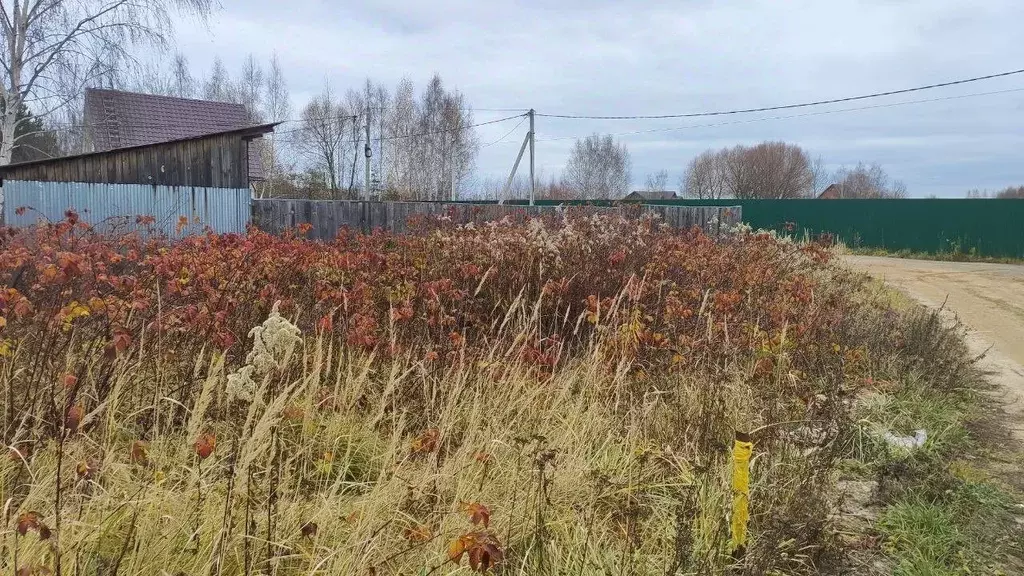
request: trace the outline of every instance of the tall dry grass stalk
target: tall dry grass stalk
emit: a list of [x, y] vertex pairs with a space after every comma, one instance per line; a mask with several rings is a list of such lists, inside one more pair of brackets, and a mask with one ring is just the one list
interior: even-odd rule
[[[634, 574], [716, 571], [733, 563], [727, 550], [729, 493], [728, 438], [733, 428], [754, 429], [770, 423], [745, 378], [749, 365], [729, 366], [713, 381], [677, 372], [647, 374], [601, 361], [620, 340], [597, 338], [548, 373], [521, 361], [512, 345], [539, 329], [535, 305], [516, 305], [503, 320], [502, 335], [486, 354], [458, 360], [443, 370], [430, 369], [428, 360], [406, 356], [383, 362], [338, 345], [332, 338], [309, 336], [258, 379], [251, 401], [231, 398], [222, 356], [211, 352], [196, 360], [192, 384], [198, 390], [190, 407], [164, 395], [159, 350], [148, 348], [118, 364], [110, 392], [90, 420], [89, 432], [42, 445], [27, 469], [22, 461], [3, 461], [0, 478], [10, 517], [27, 510], [41, 511], [44, 521], [54, 514], [57, 460], [90, 463], [89, 474], [74, 474], [67, 465], [61, 475], [63, 526], [59, 543], [24, 536], [16, 543], [20, 566], [48, 566], [59, 552], [67, 573], [120, 574], [346, 574], [450, 572], [449, 546], [461, 536], [485, 528], [470, 521], [468, 505], [481, 505], [488, 513], [487, 527], [501, 545], [503, 573]], [[829, 479], [814, 471], [813, 455], [782, 448], [757, 455], [753, 487], [756, 515], [763, 527], [800, 538], [802, 526], [771, 526], [793, 520]], [[754, 558], [756, 562], [800, 564], [805, 551], [794, 545], [778, 549], [778, 559]], [[216, 436], [216, 449], [207, 460], [196, 455], [195, 440], [205, 433]], [[139, 420], [167, 423], [140, 435]], [[825, 511], [807, 510], [805, 521], [823, 522]], [[13, 533], [7, 530], [1, 546], [13, 553]], [[144, 453], [132, 453], [139, 441], [147, 443]]]

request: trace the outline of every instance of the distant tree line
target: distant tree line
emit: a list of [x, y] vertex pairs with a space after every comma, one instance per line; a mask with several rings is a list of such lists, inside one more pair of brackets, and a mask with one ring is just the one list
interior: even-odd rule
[[820, 158], [812, 160], [808, 152], [800, 146], [783, 142], [763, 142], [753, 146], [738, 145], [734, 147], [705, 151], [690, 161], [679, 182], [679, 193], [684, 196], [701, 199], [740, 198], [786, 199], [814, 197], [830, 185], [835, 185], [840, 198], [904, 198], [907, 194], [905, 185], [900, 180], [892, 180], [880, 165], [859, 163], [853, 168], [843, 167], [831, 173], [826, 171]]
[[[906, 186], [899, 180], [893, 180], [880, 165], [863, 163], [829, 172], [820, 158], [814, 159], [800, 146], [784, 142], [767, 141], [752, 146], [742, 145], [704, 151], [688, 163], [679, 179], [677, 190], [681, 196], [699, 199], [735, 198], [740, 199], [785, 199], [814, 197], [833, 184], [840, 198], [903, 198], [907, 196]], [[629, 193], [631, 163], [629, 150], [624, 143], [616, 143], [611, 135], [594, 134], [575, 142], [558, 184], [553, 180], [541, 186], [538, 195], [545, 197], [592, 198], [596, 199], [619, 198]], [[668, 191], [668, 177], [666, 169], [646, 175], [643, 188], [648, 191]], [[512, 195], [521, 196], [523, 190], [515, 189]]]
[[1024, 199], [1024, 186], [1009, 186], [993, 193], [976, 189], [969, 190], [967, 193], [967, 198], [988, 198], [1011, 199]]
[[[368, 185], [372, 196], [391, 199], [444, 200], [456, 198], [468, 185], [468, 179], [474, 167], [479, 144], [475, 133], [470, 127], [473, 123], [473, 110], [459, 91], [446, 88], [440, 76], [435, 74], [418, 96], [410, 79], [401, 80], [392, 94], [387, 87], [367, 79], [361, 90], [348, 90], [343, 98], [336, 97], [329, 85], [302, 109], [299, 125], [292, 133], [291, 142], [300, 159], [305, 162], [307, 178], [322, 178], [321, 185], [339, 197], [354, 197]], [[365, 183], [365, 156], [367, 123], [370, 130], [371, 182]]]

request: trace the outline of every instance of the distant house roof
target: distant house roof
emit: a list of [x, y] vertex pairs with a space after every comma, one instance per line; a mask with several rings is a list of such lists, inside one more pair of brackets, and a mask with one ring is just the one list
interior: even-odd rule
[[[84, 122], [87, 127], [86, 141], [89, 151], [97, 152], [186, 139], [248, 127], [251, 123], [243, 104], [182, 98], [105, 89], [87, 88], [85, 92]], [[264, 179], [259, 154], [250, 153], [248, 162], [251, 181]]]
[[625, 197], [625, 200], [669, 200], [678, 198], [677, 194], [673, 191], [634, 191]]
[[831, 184], [823, 190], [817, 197], [819, 199], [839, 199], [841, 195], [839, 186], [835, 184]]

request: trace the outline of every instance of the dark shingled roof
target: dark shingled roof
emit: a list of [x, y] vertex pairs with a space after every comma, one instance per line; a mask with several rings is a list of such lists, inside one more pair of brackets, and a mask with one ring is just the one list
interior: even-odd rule
[[678, 195], [673, 191], [634, 191], [627, 196], [626, 199], [631, 200], [665, 200], [676, 199]]
[[[87, 139], [92, 151], [97, 152], [191, 138], [250, 126], [245, 109], [241, 104], [181, 98], [104, 89], [86, 88], [84, 118], [87, 128]], [[258, 152], [252, 148], [249, 157], [250, 180], [263, 180], [263, 171]]]

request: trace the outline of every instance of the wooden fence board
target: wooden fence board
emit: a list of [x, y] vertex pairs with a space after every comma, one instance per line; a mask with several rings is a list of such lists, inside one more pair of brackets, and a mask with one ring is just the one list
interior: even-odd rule
[[[307, 237], [325, 241], [332, 240], [340, 229], [347, 228], [355, 232], [372, 233], [376, 228], [396, 233], [407, 232], [409, 220], [415, 217], [448, 217], [459, 223], [480, 223], [508, 218], [515, 222], [523, 222], [532, 217], [558, 214], [567, 208], [559, 206], [540, 206], [423, 202], [380, 202], [271, 199], [254, 199], [252, 212], [254, 225], [273, 234], [304, 223], [310, 224], [312, 228]], [[699, 206], [631, 205], [615, 207], [576, 207], [571, 209], [587, 212], [620, 214], [627, 217], [636, 217], [642, 212], [651, 213], [672, 228], [686, 230], [695, 226], [712, 235], [720, 234], [722, 230], [741, 221], [741, 209], [737, 206]]]

